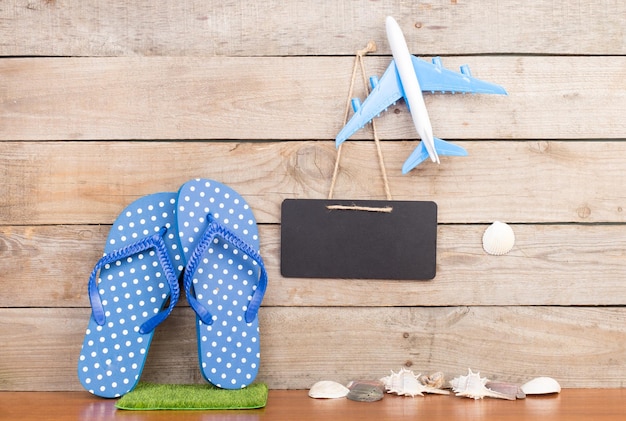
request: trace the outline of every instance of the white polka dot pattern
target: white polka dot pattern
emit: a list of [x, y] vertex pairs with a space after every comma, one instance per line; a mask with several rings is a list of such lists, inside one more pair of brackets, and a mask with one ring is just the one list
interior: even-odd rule
[[[96, 395], [109, 398], [121, 396], [134, 388], [141, 374], [154, 331], [143, 334], [139, 332], [141, 325], [159, 313], [170, 295], [169, 285], [154, 249], [150, 249], [105, 265], [100, 272], [97, 286], [105, 318], [104, 325], [98, 325], [92, 314], [87, 328], [78, 363], [78, 377], [85, 389]], [[167, 228], [163, 239], [177, 278], [183, 268], [183, 261], [175, 229], [176, 193], [158, 193], [141, 198], [130, 204], [115, 221], [108, 236], [105, 251], [106, 255], [156, 233], [163, 227]]]
[[[260, 351], [258, 317], [246, 324], [244, 314], [257, 286], [260, 270], [255, 261], [220, 237], [216, 237], [200, 259], [195, 273], [185, 273], [186, 277], [191, 275], [196, 300], [210, 312], [213, 323], [207, 326], [197, 317], [197, 327], [199, 358], [202, 372], [207, 381], [220, 388], [237, 389], [249, 385], [255, 378], [259, 369]], [[241, 196], [229, 187], [212, 180], [201, 179], [188, 182], [179, 190], [178, 203], [178, 226], [181, 245], [187, 263], [208, 226], [207, 216], [211, 214], [213, 219], [225, 227], [258, 252], [259, 242], [256, 221], [249, 206]]]

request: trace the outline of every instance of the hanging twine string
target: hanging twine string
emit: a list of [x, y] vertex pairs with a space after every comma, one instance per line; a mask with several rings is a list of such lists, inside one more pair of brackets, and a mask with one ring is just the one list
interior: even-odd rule
[[325, 207], [330, 210], [355, 210], [359, 211], [378, 212], [391, 213], [394, 208], [390, 206], [382, 207], [370, 207], [354, 205], [329, 205]]
[[[353, 66], [351, 81], [345, 108], [343, 125], [347, 123], [353, 95], [354, 86], [356, 78], [357, 65], [359, 65], [362, 75], [367, 94], [369, 94], [369, 91], [363, 57], [365, 54], [376, 51], [376, 45], [373, 41], [369, 41], [365, 49], [357, 51]], [[376, 128], [375, 121], [372, 119], [371, 123], [376, 147], [379, 164], [383, 179], [384, 188], [387, 200], [392, 200], [385, 166], [379, 139]], [[337, 205], [328, 205], [328, 209], [354, 210], [378, 212], [391, 212], [393, 207], [369, 207]], [[339, 170], [342, 149], [343, 143], [338, 148], [328, 199], [331, 200], [333, 196]]]

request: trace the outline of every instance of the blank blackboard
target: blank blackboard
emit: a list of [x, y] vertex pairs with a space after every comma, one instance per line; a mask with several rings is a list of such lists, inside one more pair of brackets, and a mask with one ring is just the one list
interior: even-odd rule
[[[315, 200], [287, 199], [282, 203], [281, 218], [281, 274], [286, 277], [323, 278], [387, 279], [400, 280], [425, 280], [434, 278], [436, 271], [437, 203], [429, 201], [381, 201]], [[372, 208], [371, 210], [329, 209], [329, 207], [349, 207]]]

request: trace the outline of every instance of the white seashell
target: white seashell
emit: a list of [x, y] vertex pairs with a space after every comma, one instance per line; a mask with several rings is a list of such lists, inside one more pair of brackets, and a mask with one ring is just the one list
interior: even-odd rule
[[483, 248], [488, 254], [495, 255], [503, 255], [511, 251], [515, 243], [515, 235], [511, 227], [507, 224], [499, 221], [494, 221], [484, 232], [482, 239]]
[[349, 390], [348, 388], [337, 382], [331, 381], [319, 381], [313, 385], [310, 389], [308, 394], [311, 398], [322, 399], [326, 399], [343, 398], [348, 394]]
[[528, 395], [547, 394], [556, 393], [560, 393], [561, 387], [559, 383], [555, 379], [548, 377], [538, 377], [529, 381], [520, 387], [523, 392]]
[[424, 393], [445, 394], [449, 394], [449, 392], [441, 389], [425, 385], [419, 380], [421, 375], [421, 374], [416, 375], [410, 370], [403, 368], [397, 373], [391, 371], [391, 375], [381, 378], [380, 380], [384, 385], [387, 392], [405, 396], [423, 396]]
[[526, 394], [522, 391], [520, 386], [514, 383], [503, 382], [497, 381], [489, 381], [484, 385], [488, 388], [496, 392], [501, 393], [513, 398], [518, 399], [524, 399]]
[[419, 380], [423, 385], [435, 388], [440, 389], [444, 386], [445, 382], [445, 376], [443, 372], [436, 372], [429, 375], [423, 375], [419, 376]]
[[456, 396], [465, 397], [476, 399], [481, 399], [484, 397], [488, 397], [511, 400], [515, 400], [515, 397], [512, 398], [508, 395], [493, 391], [484, 385], [489, 381], [487, 378], [481, 378], [479, 373], [473, 373], [471, 369], [468, 369], [468, 376], [460, 376], [451, 380], [450, 384]]

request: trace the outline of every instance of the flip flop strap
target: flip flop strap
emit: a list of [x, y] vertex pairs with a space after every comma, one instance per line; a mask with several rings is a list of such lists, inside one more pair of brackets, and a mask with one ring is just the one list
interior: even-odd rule
[[110, 264], [122, 259], [127, 258], [141, 252], [154, 248], [159, 262], [164, 271], [170, 290], [170, 302], [168, 307], [143, 323], [140, 327], [140, 333], [144, 334], [152, 331], [162, 322], [167, 318], [177, 303], [180, 293], [178, 280], [175, 274], [174, 267], [170, 259], [163, 237], [168, 228], [162, 227], [157, 233], [121, 248], [103, 256], [96, 264], [91, 274], [89, 281], [88, 288], [93, 317], [97, 324], [101, 326], [105, 324], [105, 315], [96, 280], [99, 272], [105, 265]]
[[201, 240], [195, 248], [185, 269], [184, 284], [186, 294], [188, 302], [194, 310], [203, 323], [209, 325], [213, 323], [212, 315], [206, 307], [197, 300], [191, 291], [193, 276], [197, 269], [202, 257], [214, 240], [217, 235], [244, 253], [255, 261], [260, 269], [258, 284], [248, 305], [245, 314], [245, 319], [246, 323], [250, 323], [256, 318], [266, 290], [268, 277], [263, 261], [259, 253], [251, 246], [226, 227], [222, 225], [210, 214], [206, 217], [209, 223], [203, 234]]

